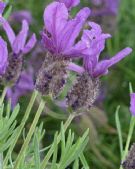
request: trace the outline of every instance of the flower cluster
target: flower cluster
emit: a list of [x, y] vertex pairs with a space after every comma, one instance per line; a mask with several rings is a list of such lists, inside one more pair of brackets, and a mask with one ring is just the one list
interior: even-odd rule
[[[45, 61], [40, 70], [36, 85], [38, 90], [45, 94], [52, 93], [55, 99], [57, 97], [65, 83], [66, 83], [65, 79], [68, 75], [68, 71], [75, 71], [78, 75], [78, 76], [70, 91], [68, 92], [66, 97], [68, 106], [70, 106], [74, 109], [83, 108], [89, 108], [94, 102], [98, 94], [99, 86], [99, 77], [108, 73], [108, 69], [115, 64], [132, 52], [131, 48], [126, 48], [121, 51], [112, 58], [107, 60], [99, 61], [99, 57], [101, 53], [105, 47], [105, 39], [112, 37], [108, 34], [102, 33], [101, 27], [97, 24], [93, 22], [89, 22], [87, 23], [87, 19], [90, 15], [90, 10], [87, 8], [85, 8], [78, 12], [78, 13], [74, 19], [69, 18], [69, 11], [74, 5], [73, 4], [78, 4], [78, 1], [72, 0], [72, 3], [70, 3], [71, 6], [68, 5], [66, 0], [64, 1], [54, 2], [47, 6], [44, 12], [44, 21], [45, 25], [44, 29], [42, 33], [42, 42], [44, 46], [48, 51]], [[81, 67], [73, 63], [73, 59], [83, 58], [83, 66]], [[77, 43], [76, 39], [82, 30], [84, 31], [81, 38]], [[86, 23], [90, 28], [91, 29], [83, 29], [83, 28]]]
[[[70, 71], [76, 72], [77, 76], [76, 80], [71, 88], [67, 93], [66, 100], [67, 106], [71, 106], [70, 107], [75, 110], [82, 109], [87, 109], [91, 107], [97, 97], [100, 85], [100, 77], [109, 73], [108, 69], [131, 53], [132, 49], [128, 47], [122, 50], [113, 57], [107, 60], [100, 61], [99, 57], [101, 53], [105, 47], [105, 40], [112, 36], [109, 34], [104, 34], [100, 26], [93, 22], [88, 21], [91, 11], [90, 9], [86, 7], [82, 9], [78, 12], [74, 18], [71, 18], [70, 12], [72, 8], [79, 4], [80, 0], [57, 0], [53, 2], [46, 7], [43, 15], [44, 21], [44, 27], [42, 33], [41, 32], [42, 38], [41, 43], [45, 50], [42, 51], [44, 58], [42, 65], [38, 66], [40, 68], [36, 79], [35, 88], [44, 95], [52, 95], [54, 99], [57, 99], [62, 89], [65, 85]], [[16, 101], [19, 97], [26, 92], [23, 91], [29, 91], [33, 89], [33, 82], [31, 78], [32, 77], [31, 73], [26, 79], [26, 73], [22, 72], [23, 59], [23, 55], [27, 54], [31, 49], [35, 46], [36, 40], [35, 34], [33, 34], [26, 44], [26, 40], [28, 35], [29, 26], [26, 20], [22, 20], [22, 29], [17, 36], [15, 34], [9, 23], [2, 17], [2, 13], [4, 9], [3, 3], [0, 3], [0, 22], [3, 28], [6, 33], [10, 43], [12, 51], [9, 54], [6, 43], [0, 36], [0, 74], [2, 81], [15, 86], [8, 90], [8, 97], [12, 97], [14, 92], [15, 96], [13, 103], [14, 106]], [[82, 66], [75, 64], [74, 61], [78, 59], [82, 59], [83, 63]], [[26, 81], [30, 84], [26, 85], [25, 81]], [[20, 89], [22, 92], [19, 93]], [[23, 90], [23, 86], [25, 86]]]

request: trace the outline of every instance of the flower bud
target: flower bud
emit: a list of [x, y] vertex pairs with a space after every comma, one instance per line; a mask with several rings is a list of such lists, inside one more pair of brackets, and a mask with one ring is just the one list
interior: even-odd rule
[[68, 64], [69, 61], [64, 59], [58, 59], [58, 58], [54, 56], [49, 53], [47, 53], [47, 54], [44, 61], [42, 66], [40, 70], [39, 71], [36, 81], [36, 89], [44, 95], [52, 94], [52, 95], [55, 99], [59, 94], [64, 86], [66, 82], [67, 77], [67, 73], [68, 73], [66, 68]]
[[89, 74], [86, 72], [82, 73], [84, 74], [78, 76], [76, 81], [74, 85], [72, 87], [70, 91], [68, 92], [67, 97], [67, 105], [73, 109], [74, 110], [85, 109], [85, 110], [90, 108], [92, 106], [96, 99], [98, 95], [99, 91], [99, 79], [95, 78], [91, 78]]

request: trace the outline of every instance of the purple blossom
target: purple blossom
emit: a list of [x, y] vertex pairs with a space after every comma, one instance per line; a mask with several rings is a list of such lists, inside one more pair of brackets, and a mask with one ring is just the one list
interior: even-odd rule
[[99, 11], [93, 11], [92, 15], [106, 15], [110, 14], [113, 15], [117, 15], [119, 6], [120, 0], [92, 0], [92, 3], [97, 6], [104, 6], [100, 9], [97, 10]]
[[49, 5], [46, 8], [44, 12], [44, 18], [45, 28], [42, 34], [42, 40], [45, 47], [50, 52], [58, 57], [65, 56], [63, 57], [71, 58], [81, 56], [83, 55], [83, 51], [86, 47], [86, 44], [80, 41], [79, 42], [75, 44], [75, 41], [78, 36], [88, 17], [90, 13], [90, 12], [89, 8], [84, 8], [78, 13], [74, 19], [69, 19], [68, 9], [66, 7], [63, 3], [55, 2], [54, 2]]
[[8, 22], [9, 21], [6, 21], [1, 15], [0, 18], [0, 22], [2, 23], [3, 29], [4, 29], [6, 33], [11, 46], [12, 50], [15, 55], [23, 54], [27, 54], [34, 46], [36, 42], [36, 38], [35, 34], [32, 35], [30, 39], [29, 39], [27, 43], [26, 44], [26, 40], [28, 35], [29, 28], [28, 24], [26, 20], [23, 20], [22, 24], [22, 28], [18, 35], [16, 36], [13, 30]]
[[32, 16], [30, 12], [26, 10], [20, 10], [22, 11], [17, 11], [12, 13], [10, 16], [9, 21], [12, 22], [23, 22], [21, 21], [25, 20], [30, 24], [31, 24], [33, 20]]
[[6, 3], [1, 1], [0, 2], [0, 14], [2, 14], [6, 6]]
[[12, 88], [8, 88], [7, 93], [7, 98], [10, 99], [11, 99], [12, 107], [12, 108], [15, 107], [20, 97], [27, 94], [27, 93], [32, 91], [34, 88], [33, 75], [33, 71], [34, 70], [30, 69], [26, 71], [24, 71], [22, 72], [19, 80]]
[[130, 104], [130, 111], [134, 117], [135, 115], [135, 93], [131, 93], [133, 94], [130, 94], [130, 99], [131, 97]]
[[67, 8], [70, 9], [73, 7], [77, 6], [80, 2], [80, 0], [55, 0], [61, 3], [64, 3]]
[[7, 44], [0, 36], [0, 75], [3, 75], [5, 72], [8, 65], [8, 55]]
[[87, 71], [90, 75], [91, 77], [95, 78], [99, 77], [108, 73], [108, 69], [115, 64], [124, 58], [132, 52], [132, 49], [128, 47], [122, 50], [113, 57], [112, 58], [107, 60], [99, 61], [99, 57], [102, 51], [104, 50], [105, 46], [105, 41], [106, 39], [112, 37], [108, 34], [106, 34], [102, 33], [101, 27], [97, 24], [93, 22], [89, 22], [89, 26], [91, 27], [91, 30], [84, 30], [82, 37], [82, 42], [87, 44], [87, 48], [88, 49], [84, 50], [85, 56], [83, 57], [84, 63], [84, 68], [82, 68], [76, 65], [72, 64], [71, 63], [68, 67], [68, 69], [82, 73], [85, 71]]

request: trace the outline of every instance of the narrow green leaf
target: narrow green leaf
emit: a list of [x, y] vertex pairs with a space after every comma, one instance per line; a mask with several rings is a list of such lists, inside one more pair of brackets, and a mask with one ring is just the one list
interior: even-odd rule
[[53, 142], [54, 148], [54, 150], [52, 164], [51, 169], [56, 169], [57, 156], [58, 148], [57, 142], [58, 132], [56, 132], [54, 139], [54, 144]]
[[119, 116], [119, 112], [120, 106], [118, 106], [116, 110], [115, 117], [116, 126], [117, 128], [119, 141], [120, 149], [121, 158], [122, 158], [123, 150], [123, 142], [122, 133], [120, 121]]

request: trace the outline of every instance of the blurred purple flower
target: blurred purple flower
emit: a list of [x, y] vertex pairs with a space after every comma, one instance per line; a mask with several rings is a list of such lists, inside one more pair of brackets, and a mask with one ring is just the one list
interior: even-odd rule
[[27, 43], [26, 42], [26, 41], [28, 34], [29, 27], [27, 21], [25, 20], [23, 20], [22, 25], [22, 29], [17, 36], [15, 34], [9, 23], [1, 16], [0, 17], [0, 22], [2, 23], [3, 29], [4, 29], [6, 33], [11, 46], [12, 50], [15, 55], [26, 54], [33, 48], [36, 42], [36, 38], [35, 34], [32, 35], [30, 39], [29, 39]]
[[92, 0], [92, 3], [96, 6], [101, 6], [101, 9], [96, 10], [98, 11], [94, 11], [93, 10], [92, 15], [109, 15], [107, 14], [112, 15], [117, 15], [119, 6], [120, 0]]
[[68, 9], [72, 9], [70, 8], [77, 6], [80, 2], [80, 0], [55, 0], [57, 1], [65, 4]]
[[23, 55], [28, 53], [34, 47], [36, 42], [36, 37], [34, 33], [30, 38], [27, 43], [26, 41], [28, 34], [29, 26], [26, 20], [23, 20], [22, 24], [22, 28], [18, 35], [16, 36], [12, 28], [8, 22], [0, 15], [0, 22], [2, 25], [2, 26], [6, 33], [11, 46], [12, 51], [8, 54], [8, 63], [9, 63], [7, 67], [5, 72], [1, 78], [2, 79], [2, 83], [6, 83], [4, 84], [11, 86], [9, 85], [14, 85], [18, 80], [20, 76], [22, 70], [23, 62]]
[[130, 102], [130, 111], [134, 117], [135, 115], [135, 93], [131, 93], [133, 94], [130, 94], [131, 101]]
[[12, 22], [19, 22], [20, 23], [24, 20], [25, 20], [30, 24], [31, 24], [33, 20], [32, 16], [30, 12], [26, 10], [20, 10], [22, 11], [17, 11], [12, 13], [9, 18], [9, 21]]
[[88, 50], [85, 51], [85, 56], [83, 57], [84, 63], [84, 68], [83, 70], [80, 66], [79, 68], [77, 65], [75, 69], [75, 65], [71, 64], [69, 66], [70, 71], [71, 69], [75, 71], [75, 70], [81, 73], [82, 73], [85, 71], [87, 71], [90, 75], [91, 77], [95, 78], [99, 77], [108, 73], [108, 68], [109, 68], [124, 58], [132, 52], [132, 49], [128, 47], [122, 50], [113, 57], [112, 58], [107, 60], [99, 61], [99, 57], [102, 51], [104, 50], [105, 46], [105, 41], [106, 39], [112, 37], [108, 34], [106, 34], [102, 33], [101, 27], [97, 24], [93, 22], [89, 22], [89, 26], [91, 27], [91, 30], [84, 30], [82, 37], [82, 42], [86, 43], [87, 45]]
[[11, 99], [12, 108], [14, 108], [18, 102], [19, 98], [20, 97], [27, 94], [29, 92], [33, 91], [34, 87], [33, 76], [33, 71], [34, 70], [30, 69], [26, 71], [23, 71], [20, 76], [20, 78], [16, 84], [11, 88], [8, 88], [7, 93], [7, 98], [10, 99]]
[[6, 3], [1, 1], [0, 2], [0, 14], [2, 14], [6, 6]]
[[78, 37], [80, 32], [86, 21], [90, 13], [90, 12], [89, 8], [84, 8], [78, 13], [74, 19], [69, 19], [68, 13], [68, 9], [66, 7], [63, 3], [55, 2], [47, 6], [44, 12], [44, 18], [45, 28], [42, 34], [42, 38], [43, 44], [48, 51], [49, 51], [56, 56], [61, 58], [63, 56], [66, 58], [72, 58], [76, 57], [81, 56], [83, 55], [83, 51], [86, 47], [86, 44], [82, 42], [78, 42], [76, 45], [75, 42], [76, 38]]
[[0, 76], [4, 74], [8, 65], [8, 55], [7, 44], [0, 36]]

